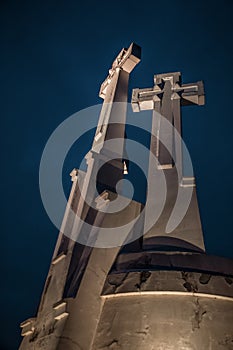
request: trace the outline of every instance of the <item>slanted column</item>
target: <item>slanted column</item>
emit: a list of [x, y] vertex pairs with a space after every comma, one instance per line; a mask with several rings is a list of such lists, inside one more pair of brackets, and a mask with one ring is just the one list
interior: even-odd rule
[[71, 234], [72, 229], [74, 222], [74, 217], [73, 212], [75, 212], [77, 208], [78, 203], [80, 196], [80, 192], [79, 188], [82, 184], [82, 180], [84, 177], [84, 172], [74, 168], [70, 174], [71, 177], [72, 185], [64, 216], [61, 227], [59, 235], [54, 252], [52, 260], [53, 264], [62, 259], [66, 256], [70, 243], [73, 245], [68, 235]]
[[[96, 223], [104, 216], [99, 212], [99, 205], [95, 201], [98, 194], [95, 187], [103, 194], [107, 191], [114, 192], [116, 183], [123, 178], [123, 161], [126, 113], [128, 94], [128, 84], [129, 74], [140, 60], [140, 47], [133, 43], [128, 49], [123, 49], [114, 61], [107, 77], [101, 86], [100, 95], [104, 100], [92, 148], [86, 157], [87, 163], [87, 171], [81, 188], [82, 194], [79, 200], [76, 211], [77, 215], [72, 229], [71, 238], [75, 241], [80, 241], [79, 237], [84, 237], [85, 244], [92, 246], [91, 241], [97, 237], [97, 232], [89, 232], [84, 226], [83, 221], [93, 225], [95, 220]], [[67, 273], [71, 277], [68, 281], [70, 285], [75, 285], [75, 293], [79, 286], [79, 280], [75, 278], [74, 273]], [[79, 259], [77, 257], [80, 252], [79, 247], [73, 251], [72, 258], [76, 265], [70, 268], [77, 268]], [[110, 140], [115, 138], [120, 138], [117, 149], [113, 149], [106, 141]], [[89, 247], [84, 249], [88, 252], [89, 257], [91, 250]], [[89, 262], [86, 258], [83, 267], [83, 272], [85, 269], [85, 263]], [[81, 218], [82, 222], [78, 219]]]

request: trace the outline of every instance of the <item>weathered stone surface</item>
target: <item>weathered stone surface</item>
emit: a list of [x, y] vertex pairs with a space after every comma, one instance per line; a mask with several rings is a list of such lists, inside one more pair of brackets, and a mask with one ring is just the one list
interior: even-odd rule
[[145, 291], [150, 292], [169, 292], [167, 291], [176, 292], [188, 292], [208, 294], [215, 296], [224, 296], [233, 298], [233, 284], [227, 284], [225, 276], [213, 275], [204, 283], [200, 282], [200, 278], [204, 275], [196, 272], [172, 271], [147, 271], [143, 270], [143, 271], [110, 274], [107, 278], [105, 284], [102, 294], [106, 295], [122, 293], [133, 293]]
[[[65, 213], [60, 233], [36, 317], [21, 323], [23, 340], [19, 350], [98, 350], [111, 349], [136, 350], [233, 350], [233, 262], [229, 259], [204, 255], [204, 244], [195, 189], [192, 193], [191, 203], [181, 223], [168, 236], [165, 229], [176, 200], [178, 187], [176, 170], [173, 166], [174, 160], [158, 140], [151, 139], [151, 149], [158, 157], [160, 162], [159, 169], [165, 171], [168, 193], [164, 210], [158, 221], [147, 234], [122, 249], [126, 237], [116, 236], [114, 248], [94, 248], [90, 245], [82, 245], [63, 235], [63, 227], [68, 230], [72, 238], [85, 234], [67, 209]], [[68, 204], [79, 217], [87, 220], [91, 227], [88, 233], [88, 243], [93, 242], [103, 243], [104, 239], [97, 235], [99, 223], [105, 228], [118, 227], [132, 221], [141, 212], [142, 204], [132, 201], [124, 210], [108, 215], [103, 215], [98, 211], [109, 200], [106, 195], [114, 196], [112, 189], [123, 176], [125, 126], [126, 118], [126, 103], [116, 112], [111, 102], [127, 102], [128, 84], [129, 74], [140, 60], [140, 48], [133, 43], [128, 49], [123, 49], [114, 61], [107, 78], [101, 86], [100, 95], [104, 101], [91, 151], [87, 155], [87, 173], [81, 175], [80, 171], [75, 170], [71, 173], [73, 184]], [[137, 109], [153, 109], [162, 113], [181, 134], [180, 105], [205, 103], [202, 83], [181, 85], [180, 72], [156, 75], [154, 89], [137, 90], [137, 95], [133, 102]], [[103, 187], [103, 191], [96, 199], [89, 191], [90, 181], [98, 169], [98, 165], [103, 165], [96, 182]], [[112, 150], [104, 141], [119, 137], [122, 141], [118, 150]], [[143, 229], [145, 213], [141, 220], [125, 234], [141, 233]], [[195, 187], [193, 178], [182, 178], [178, 185], [185, 188]], [[158, 127], [158, 114], [154, 113], [152, 119], [152, 126], [159, 132], [163, 132], [163, 128]], [[175, 155], [181, 162], [181, 143], [175, 146]], [[165, 135], [168, 143], [173, 146], [173, 133], [169, 133]], [[109, 154], [114, 155], [110, 165], [104, 166]], [[85, 202], [85, 198], [91, 199], [95, 205], [93, 209]], [[154, 175], [149, 165], [148, 183]], [[78, 181], [83, 190], [81, 199]]]
[[135, 295], [123, 295], [106, 298], [92, 350], [109, 349], [140, 350], [162, 350], [166, 349], [173, 350], [177, 349], [182, 350], [228, 350], [233, 349], [232, 322], [233, 322], [233, 300], [224, 300], [212, 299], [205, 297], [198, 297], [189, 294], [185, 296], [181, 295], [140, 295], [139, 293]]

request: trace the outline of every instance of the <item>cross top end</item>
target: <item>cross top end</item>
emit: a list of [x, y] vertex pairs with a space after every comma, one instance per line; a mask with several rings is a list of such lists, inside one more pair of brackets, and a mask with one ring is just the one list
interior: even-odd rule
[[175, 85], [176, 83], [181, 84], [181, 72], [176, 72], [172, 73], [158, 74], [154, 75], [154, 84], [155, 86], [158, 85], [165, 83], [165, 81], [170, 81], [172, 85]]
[[140, 62], [141, 58], [141, 47], [134, 43], [131, 43], [131, 44], [127, 50], [127, 48], [123, 48], [117, 56], [116, 58], [113, 62], [111, 69], [109, 70], [109, 74], [105, 80], [102, 84], [100, 89], [99, 96], [104, 99], [106, 95], [107, 90], [115, 74], [121, 69], [129, 73], [133, 70], [136, 65]]

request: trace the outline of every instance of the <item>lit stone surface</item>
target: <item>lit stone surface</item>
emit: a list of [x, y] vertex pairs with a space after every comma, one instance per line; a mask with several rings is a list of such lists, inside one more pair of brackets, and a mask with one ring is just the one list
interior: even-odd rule
[[117, 296], [107, 298], [104, 305], [93, 348], [94, 350], [107, 349], [148, 350], [177, 350], [204, 350], [208, 349], [215, 350], [229, 350], [233, 348], [232, 324], [233, 320], [233, 300], [221, 300], [191, 295], [146, 295], [137, 293], [139, 295]]
[[[65, 227], [73, 238], [82, 233], [67, 209], [65, 214], [36, 317], [27, 320], [21, 324], [23, 339], [20, 350], [184, 350], [233, 350], [233, 261], [228, 259], [206, 255], [197, 201], [194, 178], [181, 178], [179, 184], [184, 189], [194, 188], [190, 205], [181, 223], [169, 235], [164, 231], [177, 196], [177, 177], [172, 158], [160, 144], [151, 140], [151, 149], [160, 159], [167, 182], [167, 198], [164, 209], [158, 221], [146, 235], [125, 246], [124, 239], [116, 237], [116, 248], [94, 248], [77, 243], [65, 236], [62, 232]], [[68, 204], [82, 219], [88, 218], [92, 226], [88, 238], [93, 238], [92, 234], [98, 232], [98, 223], [103, 227], [116, 227], [128, 223], [141, 213], [143, 204], [133, 201], [123, 210], [109, 215], [103, 215], [97, 210], [105, 207], [116, 194], [112, 190], [113, 184], [122, 179], [127, 169], [123, 160], [126, 114], [126, 108], [122, 107], [117, 115], [110, 102], [127, 102], [129, 74], [140, 60], [140, 48], [132, 43], [128, 49], [123, 49], [114, 61], [107, 77], [101, 86], [100, 95], [104, 101], [91, 151], [87, 155], [87, 173], [75, 169], [71, 172], [72, 186]], [[181, 84], [179, 72], [155, 75], [153, 88], [134, 90], [132, 102], [134, 110], [153, 109], [152, 128], [157, 126], [156, 111], [162, 111], [167, 119], [174, 122], [175, 127], [180, 133], [180, 106], [191, 104], [200, 105], [204, 103], [203, 83], [199, 82], [195, 84]], [[89, 188], [90, 180], [100, 164], [104, 164], [109, 154], [117, 155], [110, 165], [105, 168], [100, 180], [103, 190], [97, 198], [93, 198], [94, 209], [89, 207], [83, 200], [90, 197]], [[117, 153], [106, 147], [104, 141], [116, 137], [123, 138]], [[144, 216], [127, 234], [141, 233], [144, 225]], [[85, 198], [81, 198], [78, 184], [82, 187]], [[179, 144], [175, 154], [180, 158], [181, 152]], [[117, 126], [109, 127], [110, 121], [119, 122]], [[154, 175], [149, 165], [148, 180]], [[168, 134], [168, 142], [172, 143], [172, 135]], [[96, 243], [102, 239], [96, 235]]]

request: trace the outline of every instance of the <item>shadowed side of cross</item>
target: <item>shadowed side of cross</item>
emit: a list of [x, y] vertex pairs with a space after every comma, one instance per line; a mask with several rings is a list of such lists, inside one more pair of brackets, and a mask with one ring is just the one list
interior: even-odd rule
[[[181, 106], [194, 105], [203, 105], [205, 101], [204, 94], [203, 82], [199, 81], [191, 84], [181, 84], [181, 72], [176, 72], [172, 73], [160, 74], [154, 76], [154, 85], [152, 88], [134, 89], [132, 95], [132, 108], [134, 112], [139, 112], [145, 110], [152, 110], [152, 126], [148, 174], [148, 184], [156, 183], [156, 178], [159, 174], [154, 174], [152, 163], [154, 160], [153, 154], [158, 160], [157, 167], [158, 171], [163, 170], [166, 178], [167, 188], [167, 200], [162, 215], [152, 230], [148, 233], [147, 237], [163, 237], [178, 238], [183, 242], [185, 241], [203, 250], [204, 245], [195, 188], [195, 177], [183, 178], [183, 162], [182, 157], [183, 147], [181, 135]], [[154, 206], [158, 205], [160, 198], [152, 200]], [[171, 240], [167, 243], [172, 245]]]

